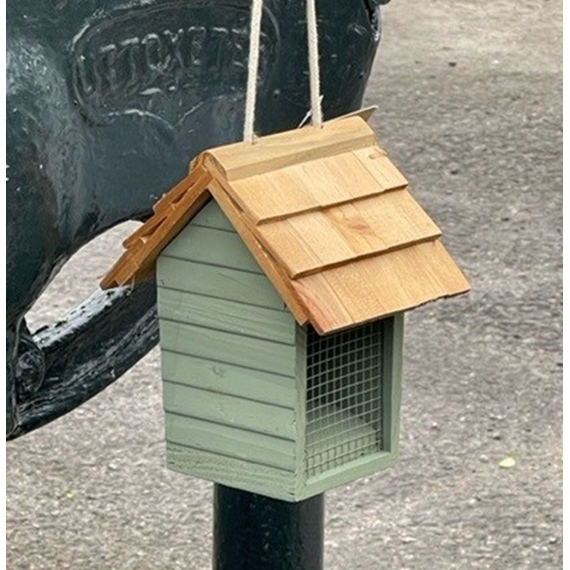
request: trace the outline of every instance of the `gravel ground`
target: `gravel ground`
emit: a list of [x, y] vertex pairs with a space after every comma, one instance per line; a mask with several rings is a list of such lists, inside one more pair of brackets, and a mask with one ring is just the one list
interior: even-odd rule
[[[382, 142], [410, 179], [414, 194], [444, 230], [445, 243], [471, 279], [472, 294], [416, 310], [407, 319], [401, 458], [396, 468], [327, 494], [326, 569], [553, 569], [562, 567], [562, 258], [562, 0], [431, 0], [427, 2], [395, 0], [384, 11], [385, 35], [368, 91], [368, 102], [381, 105], [373, 122]], [[210, 566], [211, 530], [211, 485], [165, 470], [158, 361], [155, 350], [123, 379], [76, 412], [7, 446], [7, 569], [204, 569]], [[58, 316], [86, 295], [117, 254], [120, 236], [133, 228], [126, 225], [96, 241], [65, 269], [34, 312], [35, 325]], [[498, 464], [508, 456], [517, 463], [508, 470]]]

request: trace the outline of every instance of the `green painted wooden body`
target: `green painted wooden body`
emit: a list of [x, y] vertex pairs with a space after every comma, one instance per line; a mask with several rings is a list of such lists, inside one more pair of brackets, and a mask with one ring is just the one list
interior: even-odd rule
[[307, 432], [307, 332], [296, 323], [277, 293], [216, 203], [211, 201], [161, 254], [157, 263], [158, 303], [168, 466], [172, 469], [225, 485], [288, 501], [298, 501], [383, 469], [395, 461], [398, 449], [403, 323], [403, 315], [383, 320], [382, 374], [382, 445], [380, 450], [311, 477], [307, 476], [306, 447], [310, 436]]

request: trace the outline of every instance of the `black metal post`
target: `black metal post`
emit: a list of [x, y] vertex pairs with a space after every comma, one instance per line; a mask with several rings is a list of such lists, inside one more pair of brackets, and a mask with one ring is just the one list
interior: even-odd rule
[[290, 503], [215, 484], [214, 493], [214, 539], [213, 566], [214, 570], [323, 570], [324, 529], [324, 494], [296, 503]]

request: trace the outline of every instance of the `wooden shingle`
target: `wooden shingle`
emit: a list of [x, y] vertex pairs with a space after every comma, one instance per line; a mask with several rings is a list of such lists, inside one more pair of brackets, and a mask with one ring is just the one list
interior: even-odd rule
[[388, 251], [439, 237], [442, 233], [406, 190], [382, 194], [289, 217], [284, 220], [258, 225], [257, 232], [266, 247], [281, 263], [291, 278], [297, 278], [304, 275], [317, 272], [322, 269], [367, 257], [375, 256]]

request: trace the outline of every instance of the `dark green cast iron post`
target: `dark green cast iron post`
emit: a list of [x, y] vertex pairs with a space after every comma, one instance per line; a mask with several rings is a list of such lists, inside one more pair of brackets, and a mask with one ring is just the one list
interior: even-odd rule
[[214, 531], [213, 564], [214, 570], [323, 570], [324, 537], [324, 494], [296, 503], [282, 501], [216, 484], [214, 490]]

